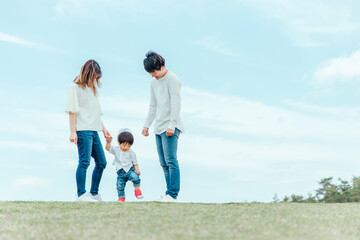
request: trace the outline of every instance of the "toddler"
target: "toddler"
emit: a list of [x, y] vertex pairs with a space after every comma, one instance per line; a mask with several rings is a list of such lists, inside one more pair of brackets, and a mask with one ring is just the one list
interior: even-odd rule
[[140, 179], [139, 177], [140, 173], [137, 161], [135, 152], [130, 149], [134, 141], [133, 136], [131, 132], [128, 128], [124, 128], [119, 131], [118, 140], [118, 146], [111, 145], [112, 138], [107, 139], [105, 149], [115, 156], [113, 163], [116, 169], [117, 173], [117, 181], [118, 201], [125, 202], [125, 189], [126, 183], [129, 179], [132, 182], [135, 188], [135, 195], [138, 200], [143, 198], [140, 188]]

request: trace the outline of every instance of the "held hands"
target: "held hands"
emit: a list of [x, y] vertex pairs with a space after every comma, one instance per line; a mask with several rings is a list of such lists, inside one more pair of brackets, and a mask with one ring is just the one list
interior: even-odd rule
[[104, 137], [106, 138], [106, 142], [111, 142], [112, 141], [112, 137], [111, 134], [106, 130], [108, 129], [103, 128]]
[[75, 132], [71, 132], [70, 139], [69, 137], [70, 142], [74, 142], [75, 144], [76, 146], [77, 144], [77, 139], [78, 141], [77, 133]]
[[112, 141], [112, 136], [111, 136], [107, 138], [106, 137], [106, 142], [109, 143], [113, 142]]

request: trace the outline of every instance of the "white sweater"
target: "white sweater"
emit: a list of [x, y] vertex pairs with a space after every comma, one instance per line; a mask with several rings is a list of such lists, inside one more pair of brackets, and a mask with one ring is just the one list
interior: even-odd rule
[[147, 117], [143, 127], [149, 128], [154, 120], [155, 118], [154, 127], [154, 134], [160, 134], [164, 132], [169, 128], [174, 130], [176, 128], [183, 132], [184, 132], [184, 128], [180, 116], [181, 102], [181, 98], [180, 94], [181, 84], [179, 80], [175, 74], [169, 71], [160, 80], [152, 79], [151, 86], [151, 95], [149, 109]]

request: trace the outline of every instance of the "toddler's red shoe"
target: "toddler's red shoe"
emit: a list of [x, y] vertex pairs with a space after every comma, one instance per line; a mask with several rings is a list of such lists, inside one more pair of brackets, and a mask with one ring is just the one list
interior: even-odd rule
[[135, 190], [135, 195], [137, 199], [143, 199], [144, 198], [140, 189], [136, 189], [138, 190]]
[[121, 202], [125, 202], [125, 198], [119, 198], [118, 201]]

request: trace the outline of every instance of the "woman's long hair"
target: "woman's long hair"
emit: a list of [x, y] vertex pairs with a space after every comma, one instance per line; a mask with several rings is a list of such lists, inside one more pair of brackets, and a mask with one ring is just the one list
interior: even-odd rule
[[79, 85], [83, 88], [90, 87], [96, 96], [97, 95], [97, 91], [96, 84], [99, 88], [101, 86], [100, 79], [102, 75], [101, 69], [99, 65], [96, 61], [91, 59], [86, 62], [82, 67], [79, 75], [74, 79], [74, 83], [78, 84]]

